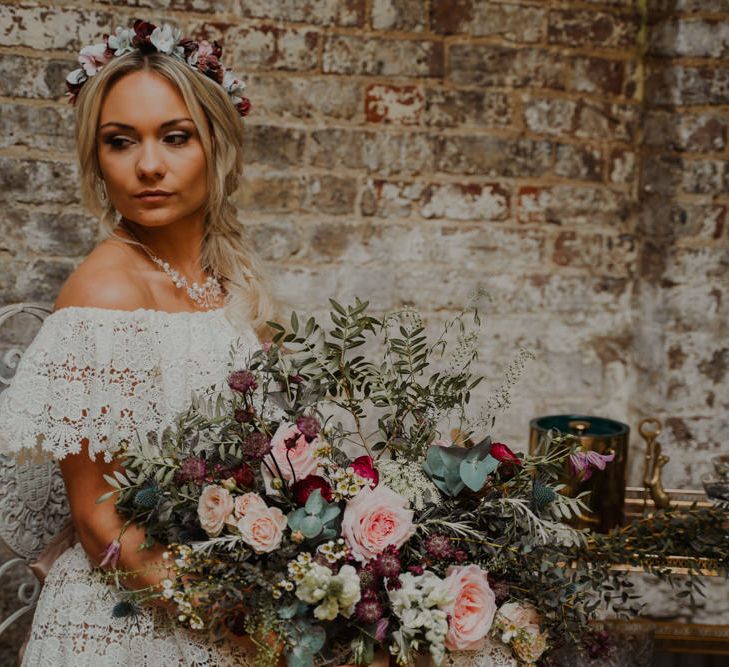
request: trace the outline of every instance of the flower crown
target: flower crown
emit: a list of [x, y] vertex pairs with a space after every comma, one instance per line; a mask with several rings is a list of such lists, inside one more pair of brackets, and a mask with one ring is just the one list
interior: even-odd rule
[[170, 55], [186, 62], [189, 66], [214, 80], [225, 89], [239, 114], [244, 117], [249, 113], [251, 105], [250, 100], [242, 95], [246, 85], [221, 63], [222, 48], [215, 40], [211, 45], [207, 40], [196, 41], [187, 37], [182, 38], [180, 30], [164, 23], [161, 27], [138, 19], [134, 23], [132, 28], [117, 27], [113, 35], [104, 34], [102, 43], [90, 45], [82, 48], [78, 58], [81, 67], [70, 72], [66, 78], [67, 92], [69, 103], [74, 104], [81, 88], [90, 76], [94, 75], [106, 64], [114, 58], [136, 50], [146, 53], [158, 52]]

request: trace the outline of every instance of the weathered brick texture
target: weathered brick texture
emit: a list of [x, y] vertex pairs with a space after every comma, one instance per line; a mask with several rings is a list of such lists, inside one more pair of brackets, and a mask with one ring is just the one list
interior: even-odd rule
[[[80, 47], [134, 17], [174, 21], [182, 30], [222, 42], [225, 62], [245, 74], [254, 108], [247, 120], [245, 179], [236, 195], [241, 221], [273, 271], [281, 291], [303, 311], [322, 313], [330, 296], [368, 298], [379, 310], [414, 303], [434, 327], [460, 307], [476, 284], [489, 290], [479, 367], [489, 377], [474, 400], [486, 397], [521, 344], [537, 354], [515, 392], [513, 409], [497, 421], [496, 436], [523, 448], [531, 416], [576, 410], [627, 421], [635, 431], [640, 418], [651, 415], [665, 421], [664, 445], [672, 460], [664, 470], [668, 486], [698, 486], [711, 456], [729, 442], [729, 221], [729, 148], [729, 6], [725, 0], [305, 0], [66, 0], [62, 3], [0, 0], [0, 200], [0, 303], [24, 300], [52, 302], [63, 280], [94, 245], [96, 223], [80, 208], [70, 109], [65, 101], [63, 81]], [[629, 463], [631, 483], [639, 481], [642, 446], [635, 434]]]

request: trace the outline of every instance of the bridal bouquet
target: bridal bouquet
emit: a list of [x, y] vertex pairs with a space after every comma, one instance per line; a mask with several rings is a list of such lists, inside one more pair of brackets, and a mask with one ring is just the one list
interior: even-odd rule
[[569, 642], [586, 643], [596, 655], [609, 650], [609, 642], [588, 629], [588, 620], [600, 603], [623, 611], [633, 602], [623, 573], [609, 570], [610, 548], [601, 542], [602, 564], [580, 564], [579, 554], [589, 551], [589, 535], [562, 522], [586, 509], [582, 499], [560, 494], [565, 467], [569, 464], [582, 476], [607, 464], [611, 457], [580, 451], [575, 440], [556, 434], [532, 455], [517, 452], [488, 435], [528, 355], [522, 351], [512, 364], [500, 389], [474, 416], [467, 411], [472, 392], [482, 379], [472, 373], [479, 335], [467, 323], [480, 324], [475, 304], [445, 323], [441, 335], [431, 341], [417, 312], [407, 309], [377, 319], [369, 315], [366, 301], [344, 307], [332, 300], [332, 327], [326, 331], [312, 318], [301, 324], [295, 313], [287, 330], [277, 324], [273, 342], [252, 354], [245, 368], [231, 368], [226, 390], [198, 395], [174, 426], [127, 444], [122, 456], [124, 471], [108, 477], [119, 513], [145, 528], [148, 541], [169, 545], [165, 557], [170, 575], [160, 590], [131, 592], [114, 608], [117, 615], [132, 613], [137, 602], [158, 594], [175, 602], [179, 621], [194, 629], [246, 633], [258, 641], [261, 661], [273, 665], [282, 651], [290, 667], [343, 662], [371, 663], [376, 649], [386, 649], [400, 665], [410, 664], [416, 654], [427, 654], [440, 666], [450, 652], [498, 649], [526, 665], [547, 660], [551, 650]]

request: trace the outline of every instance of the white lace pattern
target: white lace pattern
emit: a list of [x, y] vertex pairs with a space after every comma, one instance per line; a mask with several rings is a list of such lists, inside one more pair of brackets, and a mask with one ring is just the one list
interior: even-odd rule
[[256, 340], [252, 330], [239, 334], [224, 316], [224, 310], [170, 313], [145, 309], [130, 311], [85, 307], [69, 307], [56, 311], [47, 317], [35, 338], [24, 354], [11, 384], [0, 396], [0, 453], [25, 453], [58, 459], [81, 451], [82, 440], [88, 441], [89, 456], [94, 458], [101, 453], [108, 462], [123, 440], [134, 438], [138, 429], [145, 432], [172, 422], [175, 416], [189, 406], [192, 390], [200, 391], [221, 383], [230, 360], [230, 345], [241, 335], [237, 361], [255, 345]]

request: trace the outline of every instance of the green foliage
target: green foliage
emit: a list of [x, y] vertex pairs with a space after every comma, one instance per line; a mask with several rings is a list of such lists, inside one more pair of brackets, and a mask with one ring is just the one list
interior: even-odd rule
[[431, 445], [428, 449], [423, 467], [440, 490], [454, 498], [467, 488], [474, 492], [481, 491], [489, 475], [497, 469], [499, 462], [489, 455], [491, 439], [487, 437], [484, 441], [468, 449], [459, 447], [444, 447], [437, 445]]
[[312, 540], [318, 538], [325, 540], [333, 539], [337, 534], [334, 523], [342, 510], [335, 504], [330, 504], [325, 502], [319, 489], [315, 489], [309, 496], [304, 507], [298, 509], [289, 514], [287, 518], [290, 530], [301, 532], [305, 538]]

